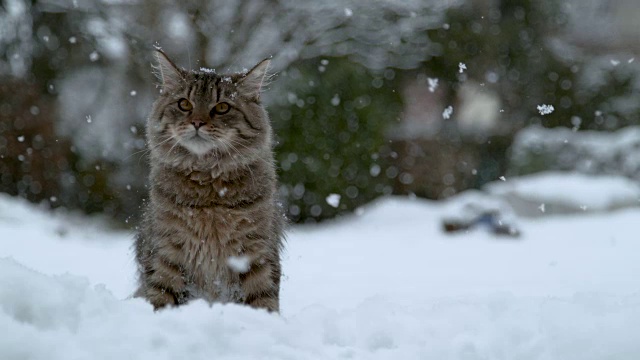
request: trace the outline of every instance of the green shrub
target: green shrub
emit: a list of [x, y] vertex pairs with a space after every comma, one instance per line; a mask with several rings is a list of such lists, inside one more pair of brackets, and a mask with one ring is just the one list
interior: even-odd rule
[[[343, 212], [352, 210], [382, 194], [392, 193], [392, 180], [385, 176], [391, 152], [385, 144], [385, 133], [389, 125], [397, 122], [401, 106], [401, 99], [396, 90], [393, 70], [374, 73], [357, 64], [341, 58], [302, 60], [280, 76], [272, 93], [281, 96], [269, 107], [277, 138], [277, 159], [280, 170], [281, 192], [289, 217], [296, 222], [315, 221], [331, 217]], [[339, 205], [335, 208], [325, 200], [331, 194], [337, 194], [341, 197]]]

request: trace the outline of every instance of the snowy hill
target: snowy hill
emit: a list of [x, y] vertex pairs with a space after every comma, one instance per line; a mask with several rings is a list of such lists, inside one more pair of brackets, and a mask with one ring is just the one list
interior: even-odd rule
[[154, 313], [150, 305], [141, 300], [128, 298], [133, 290], [135, 265], [130, 247], [132, 234], [109, 231], [92, 220], [64, 215], [52, 215], [16, 199], [0, 195], [0, 359], [476, 359], [640, 359], [640, 243], [636, 232], [640, 209], [518, 220], [520, 238], [498, 238], [483, 229], [452, 235], [442, 233], [440, 218], [465, 196], [454, 198], [447, 204], [391, 197], [365, 208], [362, 214], [325, 225], [292, 229], [285, 256], [280, 316], [236, 305], [209, 305], [199, 301], [180, 308]]

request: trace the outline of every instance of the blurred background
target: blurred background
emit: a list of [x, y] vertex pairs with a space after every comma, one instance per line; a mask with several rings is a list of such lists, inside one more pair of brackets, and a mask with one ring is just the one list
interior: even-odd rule
[[394, 194], [440, 200], [496, 180], [552, 170], [564, 170], [596, 175], [605, 174], [640, 180], [640, 80], [640, 4], [635, 0], [409, 0], [405, 1], [193, 0], [171, 1], [133, 0], [0, 0], [0, 191], [47, 206], [103, 214], [121, 226], [134, 226], [147, 193], [147, 160], [145, 152], [144, 124], [157, 90], [150, 66], [153, 45], [159, 45], [180, 65], [191, 70], [209, 66], [221, 73], [249, 68], [265, 57], [273, 56], [273, 70], [277, 75], [264, 95], [276, 134], [281, 196], [290, 220], [300, 223], [317, 222], [352, 212], [378, 197]]

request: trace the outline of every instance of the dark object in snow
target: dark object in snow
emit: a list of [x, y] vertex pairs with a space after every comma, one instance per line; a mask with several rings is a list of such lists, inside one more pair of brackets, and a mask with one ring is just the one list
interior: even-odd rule
[[444, 231], [450, 233], [469, 230], [478, 227], [484, 227], [496, 235], [501, 235], [513, 237], [519, 237], [520, 233], [515, 227], [503, 221], [497, 212], [485, 212], [470, 220], [454, 219], [443, 219], [443, 227]]

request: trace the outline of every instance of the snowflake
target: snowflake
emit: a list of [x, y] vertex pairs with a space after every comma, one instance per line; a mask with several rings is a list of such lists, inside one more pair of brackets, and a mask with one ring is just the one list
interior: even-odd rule
[[251, 265], [249, 257], [245, 255], [241, 256], [229, 256], [227, 259], [227, 265], [234, 271], [238, 273], [245, 273], [249, 270]]
[[440, 79], [434, 78], [429, 78], [427, 79], [428, 81], [429, 90], [432, 94], [435, 91], [438, 86], [439, 80]]
[[467, 68], [466, 64], [465, 64], [461, 62], [460, 62], [458, 66], [459, 68], [459, 73], [463, 73], [463, 72], [468, 69]]
[[331, 100], [331, 104], [334, 106], [338, 106], [340, 103], [340, 98], [338, 94], [335, 94]]
[[336, 208], [339, 206], [341, 197], [339, 194], [330, 194], [330, 195], [326, 197], [326, 202], [331, 206], [335, 208]]
[[448, 106], [443, 112], [442, 115], [444, 119], [450, 119], [450, 118], [453, 113], [453, 108], [452, 106]]
[[539, 105], [538, 104], [537, 109], [541, 115], [546, 115], [550, 114], [555, 110], [553, 106], [554, 105], [550, 105], [542, 104], [544, 105]]

